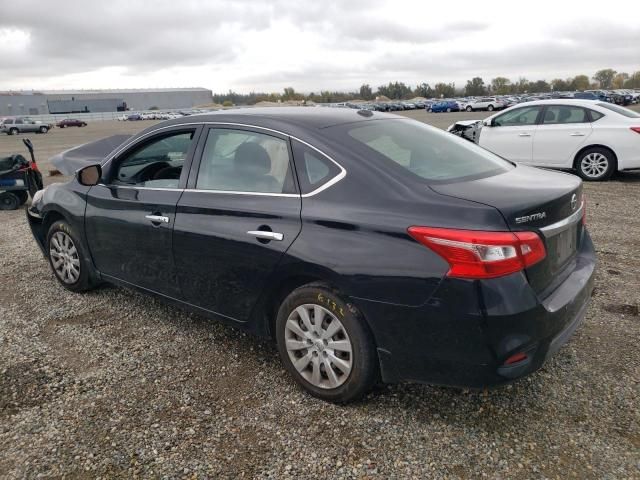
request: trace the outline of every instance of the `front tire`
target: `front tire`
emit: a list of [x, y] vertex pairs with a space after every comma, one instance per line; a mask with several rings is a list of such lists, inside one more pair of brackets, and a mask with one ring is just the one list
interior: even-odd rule
[[295, 290], [284, 300], [279, 309], [276, 322], [276, 334], [279, 353], [285, 367], [297, 383], [312, 395], [323, 400], [336, 403], [348, 403], [361, 398], [376, 382], [378, 374], [378, 359], [372, 336], [362, 316], [354, 306], [345, 302], [337, 292], [322, 284], [308, 284]]
[[56, 278], [64, 288], [74, 292], [83, 292], [92, 289], [95, 285], [92, 279], [92, 267], [86, 259], [85, 250], [77, 235], [70, 225], [65, 220], [60, 220], [53, 223], [50, 228], [47, 235], [47, 248], [49, 263]]
[[19, 130], [16, 128], [10, 128], [9, 131], [9, 135], [15, 135], [19, 133]]
[[44, 134], [48, 132], [48, 128], [43, 126], [44, 127], [40, 127], [39, 132], [40, 130], [40, 133]]
[[616, 167], [616, 162], [615, 157], [611, 151], [607, 149], [598, 147], [594, 147], [586, 150], [581, 153], [576, 160], [575, 167], [579, 176], [586, 181], [601, 181], [608, 180], [612, 175]]
[[473, 110], [471, 106], [467, 106], [466, 109], [467, 112], [472, 112], [472, 110]]
[[493, 105], [489, 105], [487, 108], [488, 111], [492, 111], [494, 110], [494, 106]]

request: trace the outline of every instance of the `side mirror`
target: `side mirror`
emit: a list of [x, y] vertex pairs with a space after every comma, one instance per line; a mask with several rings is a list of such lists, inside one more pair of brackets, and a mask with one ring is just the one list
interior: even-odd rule
[[75, 175], [77, 180], [81, 185], [88, 186], [93, 186], [98, 184], [101, 178], [102, 174], [102, 170], [100, 164], [96, 164], [87, 166], [76, 171]]

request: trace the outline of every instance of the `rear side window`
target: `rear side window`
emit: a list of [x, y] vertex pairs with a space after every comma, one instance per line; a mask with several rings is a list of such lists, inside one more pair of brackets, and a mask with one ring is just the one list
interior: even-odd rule
[[296, 165], [296, 170], [298, 174], [298, 180], [300, 184], [300, 189], [303, 194], [310, 193], [326, 184], [339, 175], [341, 171], [340, 167], [316, 150], [296, 140], [293, 140], [293, 155]]
[[196, 182], [196, 189], [224, 191], [265, 193], [296, 193], [291, 170], [288, 146], [285, 140], [266, 134], [242, 130], [211, 128], [208, 134]]
[[597, 112], [593, 110], [589, 110], [589, 114], [591, 118], [591, 121], [594, 122], [598, 120], [603, 117], [604, 117], [604, 114]]
[[638, 113], [629, 109], [613, 104], [603, 102], [599, 102], [595, 104], [600, 107], [605, 108], [629, 118], [640, 118], [640, 113]]
[[556, 106], [548, 106], [546, 109], [542, 124], [558, 124], [581, 123], [588, 123], [589, 121], [586, 110], [580, 107], [561, 105]]
[[[364, 158], [373, 154], [377, 154], [421, 178], [433, 182], [452, 182], [484, 177], [502, 173], [514, 168], [512, 164], [492, 153], [468, 141], [419, 122], [408, 120], [388, 120], [380, 121], [359, 122], [354, 126], [347, 130], [347, 135], [355, 144], [353, 150], [362, 152]], [[345, 128], [344, 126], [332, 127], [338, 129]]]

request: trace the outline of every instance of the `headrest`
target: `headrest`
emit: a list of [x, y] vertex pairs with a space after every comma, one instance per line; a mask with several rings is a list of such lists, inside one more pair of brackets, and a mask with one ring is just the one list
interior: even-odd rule
[[234, 168], [253, 175], [265, 175], [270, 173], [271, 169], [271, 160], [269, 155], [265, 149], [260, 145], [256, 143], [243, 143], [236, 151], [234, 161]]

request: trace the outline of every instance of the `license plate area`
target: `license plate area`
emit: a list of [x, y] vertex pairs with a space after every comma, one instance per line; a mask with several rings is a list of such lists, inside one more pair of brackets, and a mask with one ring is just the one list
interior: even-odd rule
[[577, 226], [573, 224], [573, 226], [549, 238], [548, 244], [549, 248], [548, 255], [550, 255], [555, 271], [561, 267], [573, 256], [577, 249]]

